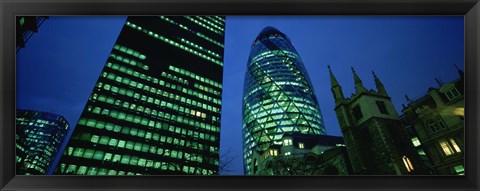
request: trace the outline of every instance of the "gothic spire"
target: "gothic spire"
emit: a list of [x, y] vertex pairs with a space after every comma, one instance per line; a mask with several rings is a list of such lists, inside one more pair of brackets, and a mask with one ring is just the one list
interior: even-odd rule
[[405, 97], [408, 103], [411, 103], [411, 100], [407, 94], [405, 94]]
[[366, 91], [365, 87], [364, 87], [362, 82], [358, 75], [356, 73], [353, 67], [351, 67], [354, 78], [356, 93], [360, 93], [361, 92]]
[[333, 73], [330, 67], [330, 65], [326, 66], [328, 67], [330, 78], [331, 84], [331, 88], [338, 86], [340, 86]]
[[435, 80], [437, 83], [439, 87], [443, 86], [443, 81], [441, 79], [437, 78], [435, 78]]
[[344, 96], [341, 87], [335, 77], [330, 67], [330, 65], [328, 65], [328, 68], [330, 76], [331, 86], [331, 90], [334, 96], [336, 103], [340, 100], [338, 99], [344, 99]]
[[459, 75], [463, 80], [464, 77], [464, 71], [463, 71], [455, 64], [454, 63], [455, 68], [456, 68]]
[[388, 96], [388, 95], [385, 88], [383, 84], [377, 76], [373, 70], [372, 69], [372, 74], [373, 74], [376, 87], [378, 92], [383, 95]]

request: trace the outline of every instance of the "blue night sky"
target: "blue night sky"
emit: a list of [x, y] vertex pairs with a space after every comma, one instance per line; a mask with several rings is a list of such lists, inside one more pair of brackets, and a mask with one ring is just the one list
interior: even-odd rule
[[[230, 157], [234, 158], [231, 171], [224, 174], [239, 175], [243, 174], [242, 144], [242, 105], [243, 81], [251, 44], [260, 31], [267, 26], [273, 26], [289, 36], [302, 59], [309, 74], [321, 109], [328, 135], [342, 136], [334, 111], [334, 101], [331, 92], [327, 65], [330, 65], [347, 98], [354, 92], [353, 78], [350, 67], [354, 67], [367, 89], [375, 88], [371, 71], [373, 70], [384, 84], [399, 114], [401, 114], [402, 103], [406, 103], [404, 95], [414, 98], [424, 95], [429, 87], [437, 87], [434, 77], [441, 78], [445, 83], [458, 77], [454, 64], [463, 69], [464, 57], [464, 16], [272, 16], [228, 16], [226, 28], [221, 131], [221, 154], [230, 149]], [[105, 62], [127, 17], [103, 17], [50, 17], [17, 54], [17, 108], [44, 111], [63, 115], [73, 127], [77, 122]]]

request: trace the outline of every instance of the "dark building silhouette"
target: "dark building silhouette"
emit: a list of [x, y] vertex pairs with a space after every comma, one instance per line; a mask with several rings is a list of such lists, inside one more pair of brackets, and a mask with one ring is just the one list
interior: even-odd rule
[[44, 112], [29, 110], [16, 110], [16, 175], [47, 175], [58, 153], [62, 143], [64, 141], [65, 137], [69, 130], [69, 125], [65, 118], [59, 115]]
[[377, 90], [367, 90], [357, 74], [352, 68], [356, 92], [349, 98], [345, 98], [340, 85], [333, 74], [329, 66], [331, 84], [331, 88], [335, 101], [335, 111], [339, 122], [354, 174], [391, 175], [422, 174], [427, 174], [426, 170], [417, 153], [414, 149], [411, 141], [405, 129], [402, 125], [392, 102], [383, 84], [377, 76], [373, 73], [375, 83]]
[[402, 115], [402, 120], [409, 129], [416, 135], [413, 139], [417, 142], [417, 147], [421, 155], [425, 158], [430, 160], [425, 160], [435, 174], [446, 175], [464, 175], [465, 171], [464, 166], [464, 103], [464, 72], [457, 68], [460, 77], [449, 83], [444, 83], [437, 78], [438, 88], [429, 88], [428, 93], [419, 98], [413, 100], [406, 96], [408, 105], [403, 108], [404, 115]]
[[160, 16], [156, 17], [128, 17], [126, 22], [109, 56], [56, 169], [56, 174], [96, 175], [213, 175], [218, 173], [219, 160], [220, 116], [222, 84], [225, 17], [213, 16]]
[[325, 135], [324, 125], [319, 105], [313, 89], [307, 72], [299, 55], [291, 43], [290, 39], [283, 33], [273, 27], [265, 27], [252, 43], [250, 55], [248, 60], [247, 69], [245, 76], [243, 98], [243, 125], [244, 167], [247, 175], [256, 174], [257, 164], [253, 159], [254, 152], [258, 152], [262, 153], [273, 147], [282, 145], [282, 140], [285, 134], [297, 132], [302, 134], [317, 135]]
[[45, 20], [49, 18], [48, 16], [17, 16], [16, 19], [16, 48], [17, 53], [20, 49], [25, 47], [25, 43], [30, 39], [33, 34], [38, 32], [38, 28], [42, 25]]
[[256, 165], [253, 166], [253, 172], [257, 175], [347, 175], [352, 173], [352, 171], [345, 146], [344, 146], [342, 137], [323, 135], [302, 134], [297, 132], [292, 133], [288, 133], [283, 136], [281, 145], [273, 145], [267, 150], [263, 152], [256, 150], [253, 153], [253, 160]]

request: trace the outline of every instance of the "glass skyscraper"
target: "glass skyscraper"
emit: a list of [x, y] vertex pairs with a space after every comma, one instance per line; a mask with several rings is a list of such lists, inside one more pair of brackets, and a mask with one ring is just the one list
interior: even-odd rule
[[245, 75], [243, 105], [243, 128], [244, 162], [245, 170], [247, 175], [253, 174], [251, 169], [252, 163], [252, 154], [254, 150], [263, 151], [267, 150], [271, 145], [281, 145], [283, 135], [287, 133], [298, 132], [302, 134], [321, 135], [325, 134], [324, 126], [318, 102], [313, 89], [307, 72], [300, 57], [287, 36], [283, 33], [273, 27], [265, 27], [253, 42], [248, 62], [247, 71]]
[[95, 175], [213, 175], [218, 173], [219, 160], [220, 116], [222, 84], [225, 17], [221, 16], [157, 16], [153, 17], [128, 17], [122, 30], [109, 56], [56, 169], [56, 174]]
[[62, 144], [69, 129], [69, 125], [65, 118], [59, 115], [49, 113], [30, 110], [16, 110], [16, 175], [47, 175]]

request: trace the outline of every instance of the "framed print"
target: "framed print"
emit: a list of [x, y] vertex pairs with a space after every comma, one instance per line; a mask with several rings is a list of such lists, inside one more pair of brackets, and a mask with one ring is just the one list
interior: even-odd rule
[[2, 2], [2, 77], [1, 180], [2, 190], [60, 190], [119, 189], [140, 190], [155, 189], [176, 190], [249, 189], [272, 190], [368, 190], [375, 188], [398, 190], [478, 190], [477, 94], [479, 6], [477, 1], [443, 1], [410, 3], [402, 1], [371, 2], [285, 1], [276, 2], [158, 1], [131, 2], [127, 1], [95, 2], [74, 1], [58, 2], [16, 2]]

